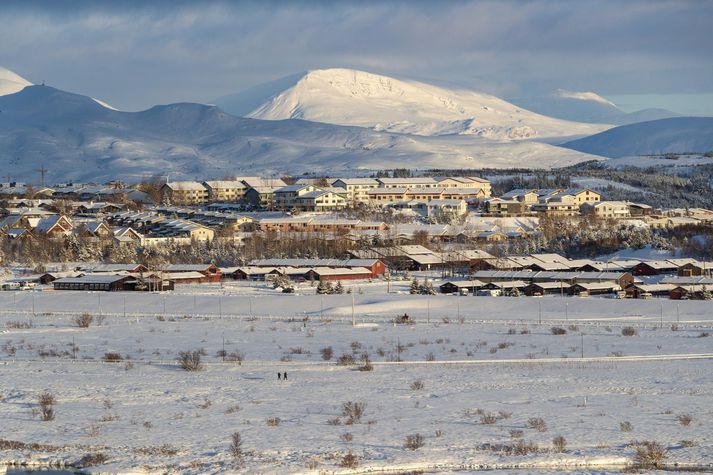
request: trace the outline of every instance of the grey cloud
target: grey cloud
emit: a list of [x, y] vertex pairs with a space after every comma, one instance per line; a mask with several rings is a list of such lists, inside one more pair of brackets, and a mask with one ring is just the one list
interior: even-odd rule
[[555, 89], [592, 90], [607, 94], [709, 92], [713, 83], [713, 45], [706, 28], [713, 16], [713, 1], [639, 1], [417, 2], [350, 2], [87, 2], [7, 2], [0, 13], [0, 64], [36, 82], [45, 79], [58, 87], [99, 97], [121, 108], [136, 109], [173, 101], [204, 101], [299, 71], [321, 67], [352, 67], [393, 75], [454, 82], [503, 95], [519, 95]]

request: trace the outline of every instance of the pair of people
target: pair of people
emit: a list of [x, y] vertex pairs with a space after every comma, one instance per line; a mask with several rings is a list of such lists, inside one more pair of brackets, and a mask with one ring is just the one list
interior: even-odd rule
[[286, 371], [283, 373], [279, 372], [277, 373], [278, 377], [278, 380], [284, 379], [285, 380], [289, 379]]

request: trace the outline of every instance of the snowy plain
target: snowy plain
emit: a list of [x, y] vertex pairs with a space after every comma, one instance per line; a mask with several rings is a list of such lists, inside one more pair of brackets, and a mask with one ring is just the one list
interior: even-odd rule
[[[710, 302], [657, 300], [634, 301], [597, 298], [526, 298], [407, 295], [408, 282], [381, 283], [355, 285], [353, 294], [317, 296], [307, 283], [294, 295], [282, 294], [259, 283], [187, 286], [170, 293], [0, 292], [0, 416], [3, 439], [39, 444], [43, 447], [0, 450], [1, 461], [72, 464], [88, 453], [106, 454], [106, 464], [86, 470], [107, 473], [354, 473], [420, 470], [428, 472], [473, 471], [498, 468], [504, 473], [533, 473], [560, 468], [564, 473], [622, 467], [633, 460], [633, 440], [657, 440], [669, 448], [669, 463], [705, 465], [713, 460], [711, 377], [713, 306]], [[175, 363], [179, 351], [203, 350], [205, 371], [185, 372]], [[45, 390], [57, 397], [56, 420], [45, 422], [35, 416], [38, 395]], [[341, 405], [350, 401], [367, 403], [361, 423], [347, 424]], [[506, 452], [519, 439], [538, 445], [538, 451], [521, 457]], [[241, 433], [245, 455], [237, 462], [229, 452], [230, 435]], [[414, 452], [403, 447], [406, 436], [419, 433], [426, 444]], [[77, 328], [72, 318], [87, 311], [96, 318], [90, 328]], [[551, 440], [560, 434], [568, 442], [564, 453], [554, 451]], [[359, 459], [357, 468], [340, 467], [349, 451]], [[344, 354], [354, 355], [356, 365], [339, 366], [335, 361]], [[407, 312], [414, 324], [394, 324], [393, 318]], [[364, 353], [368, 355], [374, 370], [359, 371]], [[543, 418], [546, 431], [530, 428], [532, 418]], [[120, 362], [104, 362], [105, 353], [118, 353]], [[330, 347], [334, 355], [325, 361], [320, 350]], [[688, 413], [693, 421], [687, 426], [677, 420]], [[566, 335], [553, 335], [551, 327], [565, 328]], [[633, 337], [621, 334], [625, 326], [635, 329]], [[287, 381], [277, 380], [277, 371], [289, 373]], [[628, 421], [631, 431], [620, 429]]]

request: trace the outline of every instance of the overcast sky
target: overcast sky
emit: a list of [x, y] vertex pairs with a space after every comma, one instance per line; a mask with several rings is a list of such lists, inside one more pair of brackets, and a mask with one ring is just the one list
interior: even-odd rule
[[0, 64], [33, 81], [96, 97], [124, 110], [138, 110], [159, 103], [186, 101], [205, 102], [272, 79], [315, 68], [348, 67], [407, 78], [437, 81], [471, 87], [505, 97], [527, 96], [561, 88], [626, 98], [626, 108], [654, 106], [660, 101], [678, 112], [713, 115], [713, 0], [549, 1], [494, 2], [466, 1], [351, 1], [234, 2], [128, 1], [49, 1], [43, 2], [3, 0], [0, 10]]

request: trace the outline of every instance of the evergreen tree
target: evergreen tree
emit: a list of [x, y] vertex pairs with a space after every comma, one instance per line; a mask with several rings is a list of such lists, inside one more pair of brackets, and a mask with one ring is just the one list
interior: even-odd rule
[[421, 293], [421, 288], [419, 283], [417, 279], [415, 278], [414, 278], [411, 284], [410, 289], [410, 294], [416, 294]]
[[423, 284], [420, 288], [420, 293], [426, 295], [435, 295], [436, 293], [431, 282], [427, 279], [426, 279]]
[[337, 294], [343, 294], [344, 292], [344, 288], [340, 280], [338, 282], [334, 289], [334, 293]]
[[329, 294], [330, 292], [326, 281], [320, 280], [317, 286], [316, 293], [321, 295], [325, 294]]

